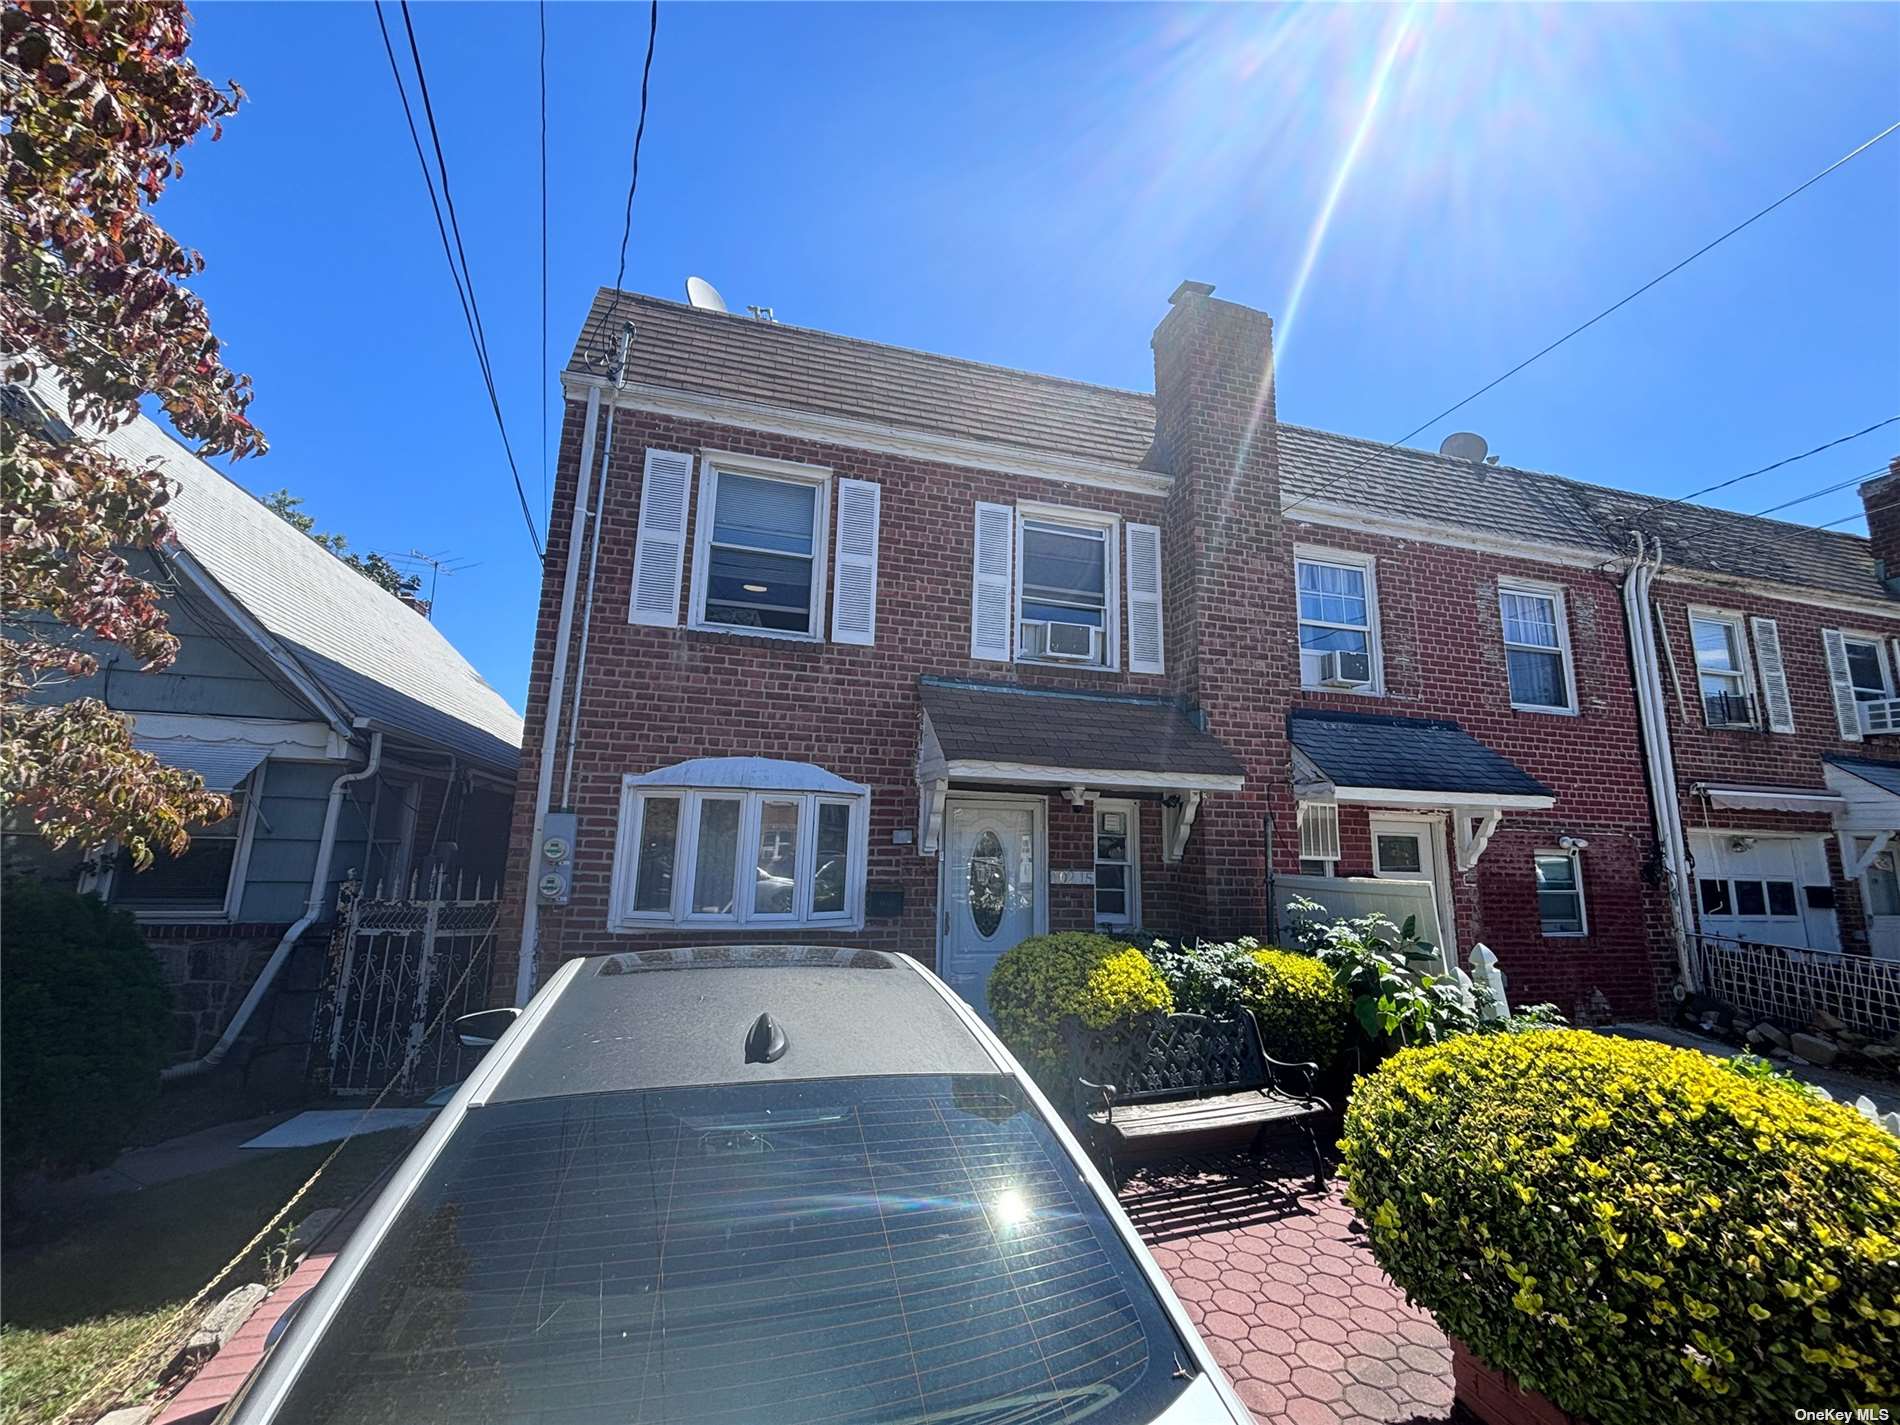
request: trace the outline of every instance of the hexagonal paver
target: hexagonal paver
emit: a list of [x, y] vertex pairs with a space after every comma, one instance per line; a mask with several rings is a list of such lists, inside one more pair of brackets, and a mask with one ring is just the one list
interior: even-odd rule
[[1338, 1186], [1316, 1195], [1298, 1154], [1272, 1152], [1257, 1159], [1242, 1155], [1182, 1160], [1134, 1172], [1121, 1193], [1124, 1204], [1244, 1402], [1262, 1425], [1425, 1425], [1454, 1420], [1449, 1347], [1441, 1331], [1377, 1268]]

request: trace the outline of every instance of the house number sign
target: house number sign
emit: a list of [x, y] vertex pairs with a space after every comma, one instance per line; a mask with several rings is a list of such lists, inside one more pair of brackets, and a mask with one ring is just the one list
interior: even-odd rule
[[1051, 869], [1049, 882], [1053, 885], [1076, 886], [1093, 886], [1095, 882], [1095, 870], [1090, 869]]

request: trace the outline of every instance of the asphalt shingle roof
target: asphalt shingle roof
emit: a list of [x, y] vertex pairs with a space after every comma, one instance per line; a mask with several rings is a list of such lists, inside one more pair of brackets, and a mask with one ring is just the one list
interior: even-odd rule
[[918, 681], [923, 707], [946, 759], [1013, 762], [1032, 766], [1226, 776], [1241, 776], [1244, 770], [1234, 754], [1172, 703], [1159, 699], [1022, 689], [1013, 686], [924, 678]]
[[1829, 754], [1824, 760], [1892, 794], [1900, 795], [1900, 764], [1847, 756]]
[[[1165, 470], [1154, 449], [1154, 402], [1151, 394], [1082, 383], [745, 317], [708, 312], [650, 296], [623, 292], [611, 327], [629, 319], [637, 329], [629, 360], [629, 381], [1093, 460], [1134, 470]], [[1677, 567], [1796, 585], [1871, 599], [1886, 599], [1867, 538], [1648, 496], [1518, 467], [1476, 465], [1439, 454], [1282, 423], [1277, 428], [1284, 500], [1313, 498], [1422, 521], [1615, 555], [1630, 550], [1629, 531], [1639, 525], [1664, 539], [1667, 560]], [[599, 372], [593, 356], [611, 348], [607, 316], [615, 294], [599, 290], [569, 369]]]
[[[138, 466], [154, 462], [178, 489], [166, 510], [180, 545], [228, 594], [291, 653], [315, 683], [355, 717], [370, 718], [510, 778], [518, 763], [523, 721], [431, 622], [288, 524], [254, 496], [180, 445], [159, 426], [142, 415], [123, 427], [97, 436], [110, 450]], [[63, 418], [68, 410], [56, 380], [42, 372], [34, 391]]]
[[1337, 786], [1500, 795], [1554, 796], [1552, 791], [1502, 755], [1477, 740], [1454, 721], [1381, 715], [1297, 711], [1289, 713], [1288, 726], [1291, 742]]

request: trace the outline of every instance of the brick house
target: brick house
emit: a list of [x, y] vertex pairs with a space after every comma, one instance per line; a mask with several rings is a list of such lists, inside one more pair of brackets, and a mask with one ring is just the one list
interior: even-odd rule
[[[1137, 925], [1172, 934], [1272, 934], [1301, 895], [1344, 913], [1412, 914], [1448, 957], [1490, 944], [1521, 998], [1646, 1015], [1679, 974], [1687, 871], [1665, 832], [1705, 774], [1682, 735], [1680, 770], [1636, 690], [1650, 619], [1631, 609], [1704, 584], [1753, 600], [1773, 587], [1811, 621], [1894, 624], [1866, 540], [1702, 510], [1681, 511], [1724, 531], [1710, 547], [1664, 539], [1670, 560], [1655, 583], [1633, 535], [1664, 502], [1454, 455], [1400, 449], [1280, 423], [1273, 396], [1271, 318], [1184, 282], [1154, 333], [1155, 394], [1107, 389], [603, 290], [566, 372], [566, 417], [531, 681], [497, 997], [523, 996], [560, 957], [630, 946], [767, 939], [878, 945], [917, 954], [977, 1003], [997, 953], [1035, 931]], [[1802, 690], [1802, 737], [1732, 739], [1737, 781], [1768, 784], [1779, 748], [1802, 746], [1801, 786], [1819, 788], [1829, 682]], [[633, 329], [619, 385], [610, 376], [623, 323]], [[1839, 866], [1830, 890], [1844, 908], [1854, 889]]]

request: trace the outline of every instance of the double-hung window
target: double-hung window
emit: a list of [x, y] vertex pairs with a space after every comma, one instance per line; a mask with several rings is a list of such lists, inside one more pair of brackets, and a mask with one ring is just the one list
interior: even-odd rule
[[1755, 724], [1746, 659], [1746, 642], [1740, 617], [1731, 614], [1691, 612], [1690, 623], [1700, 694], [1704, 705], [1706, 721], [1710, 727], [1747, 727]]
[[1522, 711], [1573, 712], [1576, 708], [1562, 592], [1552, 587], [1501, 580], [1499, 584], [1499, 606], [1511, 704]]
[[1302, 687], [1331, 687], [1377, 691], [1378, 681], [1376, 606], [1372, 561], [1366, 557], [1299, 554], [1295, 559]]
[[1116, 666], [1117, 644], [1114, 591], [1116, 530], [1112, 522], [1075, 519], [1024, 511], [1019, 519], [1018, 610], [1018, 659], [1109, 668]]
[[1103, 800], [1095, 803], [1095, 917], [1098, 925], [1119, 926], [1135, 924], [1139, 917], [1139, 803]]
[[829, 472], [798, 473], [798, 467], [731, 465], [708, 456], [702, 474], [695, 557], [693, 626], [814, 639], [821, 638]]
[[120, 851], [113, 873], [112, 904], [144, 916], [184, 920], [235, 915], [242, 888], [243, 867], [256, 814], [255, 799], [263, 774], [259, 769], [226, 793], [231, 805], [231, 814], [219, 822], [191, 829], [189, 846], [177, 856], [160, 849], [145, 870], [135, 869], [129, 852]]
[[868, 805], [867, 789], [807, 765], [751, 759], [707, 759], [625, 780], [614, 891], [615, 922], [624, 929], [652, 926], [798, 926], [854, 928], [862, 924]]
[[1544, 936], [1580, 936], [1587, 933], [1581, 874], [1580, 859], [1575, 851], [1536, 852], [1534, 863], [1541, 931]]
[[1880, 639], [1843, 633], [1842, 642], [1855, 701], [1862, 702], [1885, 700], [1894, 696], [1887, 653]]

